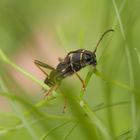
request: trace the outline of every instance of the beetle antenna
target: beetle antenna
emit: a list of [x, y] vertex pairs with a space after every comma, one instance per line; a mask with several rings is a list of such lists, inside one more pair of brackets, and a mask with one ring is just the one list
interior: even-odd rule
[[105, 35], [109, 32], [113, 32], [115, 30], [111, 29], [109, 29], [103, 33], [98, 42], [93, 52], [94, 53], [95, 53], [100, 43]]

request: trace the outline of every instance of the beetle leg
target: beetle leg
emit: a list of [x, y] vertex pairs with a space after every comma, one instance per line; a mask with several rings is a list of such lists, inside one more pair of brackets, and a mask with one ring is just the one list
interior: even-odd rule
[[35, 61], [36, 62], [34, 62], [39, 69], [46, 75], [48, 76], [48, 74], [42, 69], [40, 64]]
[[64, 100], [63, 113], [67, 112], [66, 111], [67, 103], [67, 99], [65, 95], [64, 96]]
[[65, 113], [66, 111], [67, 103], [67, 99], [65, 95], [61, 90], [60, 88], [59, 90], [64, 98], [64, 104], [62, 112]]
[[53, 70], [55, 69], [51, 66], [49, 66], [49, 65], [38, 60], [35, 60], [34, 62], [39, 69], [46, 75], [48, 76], [48, 75], [41, 67], [52, 70]]
[[47, 91], [47, 92], [44, 96], [43, 98], [45, 99], [47, 97], [52, 94], [52, 92], [56, 90], [57, 89], [59, 85], [57, 84], [53, 86]]
[[77, 72], [75, 72], [76, 76], [78, 77], [82, 84], [83, 90], [84, 94], [85, 93], [86, 87], [85, 81], [83, 80]]
[[62, 92], [61, 92], [64, 97], [64, 102], [63, 111], [61, 112], [65, 113], [66, 111], [67, 103], [67, 99], [64, 93]]

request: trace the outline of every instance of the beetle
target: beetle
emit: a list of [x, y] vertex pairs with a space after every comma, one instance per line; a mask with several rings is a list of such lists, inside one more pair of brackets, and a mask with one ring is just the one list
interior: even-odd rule
[[[86, 86], [84, 81], [77, 72], [81, 70], [81, 69], [87, 66], [91, 65], [95, 68], [97, 64], [96, 56], [96, 52], [99, 45], [104, 36], [109, 32], [113, 32], [115, 30], [111, 29], [108, 29], [110, 30], [105, 31], [100, 38], [94, 50], [95, 51], [92, 51], [84, 49], [79, 49], [74, 51], [70, 51], [66, 56], [64, 59], [59, 58], [59, 62], [55, 69], [54, 67], [53, 67], [49, 65], [38, 60], [35, 60], [34, 62], [41, 71], [47, 76], [45, 80], [44, 79], [44, 83], [48, 85], [51, 88], [47, 91], [47, 93], [45, 89], [46, 95], [45, 93], [44, 98], [48, 96], [52, 91], [57, 90], [57, 89], [61, 83], [61, 81], [65, 78], [74, 74], [78, 77], [82, 84], [83, 90], [84, 92], [86, 87]], [[44, 68], [49, 69], [51, 70], [50, 74], [48, 74], [42, 69]], [[65, 106], [64, 107], [65, 109]]]

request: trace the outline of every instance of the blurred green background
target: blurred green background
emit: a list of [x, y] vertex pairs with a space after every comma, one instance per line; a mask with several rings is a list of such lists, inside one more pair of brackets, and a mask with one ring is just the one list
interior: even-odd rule
[[[140, 32], [140, 1], [136, 0], [132, 1], [128, 0], [75, 0], [39, 0], [1, 0], [0, 3], [0, 140], [13, 140], [17, 139], [24, 140], [77, 140], [140, 140], [140, 93], [140, 44], [139, 40]], [[97, 68], [98, 72], [95, 72], [91, 77], [92, 68], [88, 67], [83, 69], [79, 73], [83, 79], [88, 75], [90, 80], [87, 86], [85, 95], [83, 97], [84, 101], [80, 101], [79, 97], [82, 89], [80, 81], [74, 76], [66, 78], [62, 83], [60, 88], [67, 97], [68, 103], [66, 112], [62, 113], [64, 98], [58, 91], [59, 96], [48, 101], [42, 100], [41, 85], [37, 84], [35, 77], [42, 81], [45, 79], [45, 75], [34, 65], [33, 61], [37, 59], [55, 67], [58, 63], [58, 57], [64, 58], [68, 52], [81, 48], [87, 49], [93, 51], [100, 37], [105, 30], [113, 28], [116, 31], [108, 34], [101, 43], [96, 53], [98, 62]], [[27, 74], [28, 71], [32, 76]], [[8, 61], [4, 58], [7, 57]], [[21, 69], [16, 68], [19, 66]]]

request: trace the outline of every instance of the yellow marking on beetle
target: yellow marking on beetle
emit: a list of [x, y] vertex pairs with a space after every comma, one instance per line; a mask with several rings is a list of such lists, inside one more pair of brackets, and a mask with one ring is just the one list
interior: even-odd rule
[[72, 58], [73, 54], [71, 54], [70, 56], [69, 54], [70, 60], [70, 62], [72, 62]]
[[85, 50], [82, 50], [80, 56], [80, 61], [82, 61], [82, 57]]
[[73, 54], [69, 55], [70, 59], [70, 63], [72, 70], [75, 70], [73, 68], [73, 64], [71, 62], [72, 62], [72, 58]]
[[65, 72], [66, 68], [61, 71], [64, 72]]

